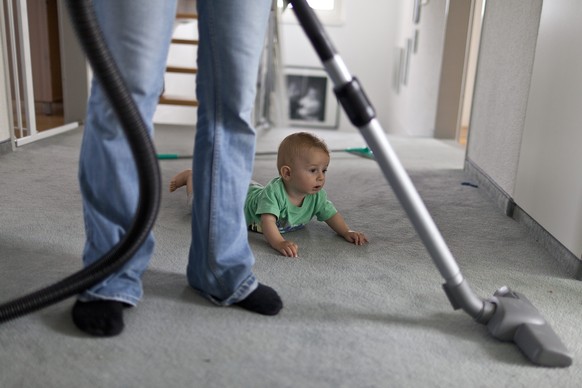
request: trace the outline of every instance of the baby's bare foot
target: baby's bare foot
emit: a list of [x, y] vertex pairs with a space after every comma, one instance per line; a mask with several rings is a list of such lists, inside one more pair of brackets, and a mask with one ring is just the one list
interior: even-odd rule
[[170, 192], [173, 192], [179, 188], [187, 185], [187, 193], [191, 195], [193, 190], [192, 187], [192, 169], [187, 169], [174, 176], [170, 182], [169, 189]]

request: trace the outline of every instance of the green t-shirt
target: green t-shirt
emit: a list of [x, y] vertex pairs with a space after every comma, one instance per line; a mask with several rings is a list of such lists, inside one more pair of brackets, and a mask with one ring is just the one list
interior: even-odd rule
[[300, 229], [314, 217], [321, 221], [326, 221], [337, 213], [337, 211], [332, 202], [327, 199], [327, 195], [325, 191], [321, 190], [315, 194], [307, 194], [300, 208], [289, 201], [282, 179], [279, 177], [275, 177], [265, 186], [254, 184], [250, 185], [246, 199], [245, 206], [245, 217], [250, 230], [258, 232], [262, 232], [260, 222], [262, 214], [273, 214], [277, 219], [277, 225], [281, 233], [284, 233]]

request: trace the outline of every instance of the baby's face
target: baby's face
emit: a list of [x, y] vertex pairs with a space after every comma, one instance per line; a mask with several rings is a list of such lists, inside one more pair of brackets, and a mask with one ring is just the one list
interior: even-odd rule
[[310, 194], [314, 194], [321, 190], [325, 183], [325, 176], [330, 160], [329, 154], [318, 148], [313, 148], [304, 152], [294, 160], [291, 172], [291, 178], [289, 182], [294, 191], [305, 195]]

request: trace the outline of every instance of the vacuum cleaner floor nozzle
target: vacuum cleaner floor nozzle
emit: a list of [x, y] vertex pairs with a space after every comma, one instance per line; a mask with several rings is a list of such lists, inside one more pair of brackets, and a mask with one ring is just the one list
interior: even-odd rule
[[572, 363], [572, 358], [564, 344], [539, 312], [526, 297], [505, 287], [496, 292], [491, 300], [496, 306], [495, 313], [487, 324], [490, 333], [498, 339], [506, 341], [514, 341], [521, 351], [534, 363], [542, 366], [555, 367], [569, 367]]

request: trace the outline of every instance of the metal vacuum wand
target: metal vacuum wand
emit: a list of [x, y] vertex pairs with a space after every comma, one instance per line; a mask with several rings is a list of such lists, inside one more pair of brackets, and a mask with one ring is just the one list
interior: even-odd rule
[[471, 289], [462, 275], [456, 262], [437, 227], [405, 170], [388, 141], [386, 134], [376, 118], [374, 110], [357, 79], [352, 76], [335, 49], [317, 17], [305, 0], [290, 0], [298, 20], [318, 55], [327, 73], [334, 85], [334, 92], [352, 124], [358, 128], [372, 151], [377, 162], [400, 202], [445, 281], [444, 289], [454, 309], [461, 308], [480, 323], [486, 324], [494, 337], [504, 341], [514, 341], [521, 350], [532, 362], [542, 366], [565, 367], [571, 365], [572, 359], [566, 348], [552, 329], [537, 310], [523, 295], [513, 292], [506, 287], [500, 289], [488, 300], [481, 299]]

